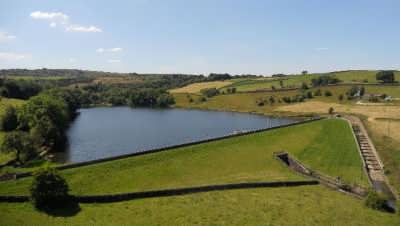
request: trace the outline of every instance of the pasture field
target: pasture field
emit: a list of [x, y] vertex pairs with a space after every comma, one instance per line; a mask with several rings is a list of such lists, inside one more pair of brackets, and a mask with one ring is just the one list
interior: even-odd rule
[[[364, 173], [356, 144], [346, 121], [335, 119], [325, 120], [248, 135], [181, 148], [165, 152], [151, 154], [66, 170], [62, 171], [70, 185], [73, 194], [104, 194], [170, 188], [228, 183], [293, 180], [302, 179], [273, 157], [273, 152], [285, 150], [313, 169], [334, 177], [339, 176], [349, 183], [357, 183], [369, 187], [367, 177]], [[31, 178], [27, 178], [15, 181], [0, 182], [0, 194], [27, 194]]]
[[[244, 80], [235, 82], [223, 88], [231, 87], [235, 87], [238, 91], [247, 92], [245, 91], [264, 90], [271, 90], [273, 85], [276, 89], [285, 88], [291, 88], [300, 87], [304, 83], [311, 85], [311, 81], [313, 78], [317, 78], [322, 75], [329, 75], [337, 78], [343, 82], [341, 83], [366, 83], [375, 84], [379, 82], [376, 79], [376, 73], [379, 71], [373, 71], [358, 70], [354, 71], [344, 71], [340, 72], [320, 73], [311, 74], [303, 75], [291, 75], [286, 77], [280, 78], [251, 79]], [[400, 81], [400, 72], [396, 70], [395, 75], [396, 81]], [[280, 81], [282, 81], [282, 87]]]
[[226, 81], [219, 81], [207, 82], [195, 83], [188, 85], [184, 87], [179, 88], [170, 90], [170, 93], [201, 93], [199, 92], [203, 89], [210, 88], [215, 88], [219, 89], [220, 88], [231, 84], [232, 82], [228, 80]]
[[34, 210], [30, 203], [0, 203], [0, 210], [1, 214], [0, 225], [14, 226], [37, 225], [47, 226], [70, 225], [82, 226], [91, 225], [203, 225], [260, 225], [261, 221], [263, 225], [312, 226], [326, 225], [339, 226], [345, 225], [354, 226], [352, 225], [374, 226], [378, 225], [393, 226], [400, 224], [400, 219], [398, 215], [373, 210], [365, 207], [362, 200], [316, 185], [318, 186], [309, 186], [286, 188], [263, 188], [202, 193], [180, 196], [135, 200], [117, 203], [97, 204], [80, 204], [80, 211], [50, 215]]

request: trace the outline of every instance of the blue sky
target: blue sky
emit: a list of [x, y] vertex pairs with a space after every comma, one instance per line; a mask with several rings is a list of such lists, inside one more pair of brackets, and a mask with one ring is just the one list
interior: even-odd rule
[[313, 72], [353, 69], [400, 69], [400, 63], [400, 0], [277, 0], [273, 1], [249, 0], [132, 0], [128, 1], [72, 0], [0, 0], [0, 68], [73, 68], [123, 72], [154, 73], [197, 73], [226, 72], [234, 74], [251, 73], [256, 74], [289, 73], [297, 73], [304, 69]]

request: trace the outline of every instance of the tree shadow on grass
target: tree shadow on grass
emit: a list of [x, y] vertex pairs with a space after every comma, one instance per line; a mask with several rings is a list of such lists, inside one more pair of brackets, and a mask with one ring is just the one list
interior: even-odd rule
[[48, 215], [56, 217], [71, 217], [77, 215], [81, 210], [79, 203], [73, 200], [69, 200], [62, 204], [57, 207], [41, 209], [38, 210], [40, 211], [47, 214]]

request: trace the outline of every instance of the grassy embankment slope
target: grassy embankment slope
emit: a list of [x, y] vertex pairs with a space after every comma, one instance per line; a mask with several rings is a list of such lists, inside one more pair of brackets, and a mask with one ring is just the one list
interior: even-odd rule
[[[367, 179], [362, 170], [359, 156], [347, 122], [338, 119], [318, 121], [306, 124], [187, 147], [171, 151], [136, 157], [62, 171], [69, 183], [73, 194], [90, 194], [113, 193], [179, 187], [238, 182], [290, 180], [305, 180], [302, 176], [293, 173], [272, 156], [274, 151], [286, 150], [311, 167], [332, 176], [340, 175], [346, 180], [367, 185]], [[319, 186], [306, 186], [294, 188], [275, 188], [212, 192], [175, 197], [145, 199], [109, 204], [81, 204], [81, 211], [68, 217], [54, 217], [34, 211], [30, 204], [0, 204], [1, 217], [0, 225], [82, 225], [93, 224], [97, 225], [152, 224], [171, 225], [210, 224], [227, 225], [238, 224], [257, 225], [261, 222], [272, 224], [287, 225], [397, 225], [400, 219], [395, 215], [372, 210], [364, 207], [362, 200]], [[26, 194], [31, 178], [0, 183], [0, 194]]]

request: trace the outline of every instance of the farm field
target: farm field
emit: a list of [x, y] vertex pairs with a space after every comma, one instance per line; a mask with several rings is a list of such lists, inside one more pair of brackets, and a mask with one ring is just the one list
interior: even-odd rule
[[[362, 169], [362, 165], [353, 136], [347, 122], [342, 120], [325, 120], [238, 137], [180, 148], [175, 150], [124, 159], [61, 171], [71, 186], [71, 193], [76, 194], [105, 194], [171, 188], [241, 182], [296, 180], [303, 178], [288, 169], [280, 162], [273, 157], [273, 152], [285, 150], [313, 169], [334, 177], [339, 176], [346, 182], [351, 183], [355, 182], [364, 186], [369, 186], [366, 175]], [[15, 181], [0, 182], [0, 194], [27, 194], [31, 178], [27, 178]]]
[[210, 88], [219, 88], [232, 84], [232, 82], [227, 80], [228, 81], [218, 81], [208, 82], [194, 83], [181, 88], [173, 89], [169, 91], [172, 93], [201, 93], [199, 92], [203, 89]]
[[[376, 75], [377, 71], [360, 71], [354, 70], [356, 71], [329, 72], [331, 73], [319, 73], [303, 75], [290, 75], [286, 77], [280, 78], [251, 79], [236, 81], [229, 85], [222, 88], [223, 92], [227, 87], [234, 87], [240, 92], [245, 92], [259, 90], [271, 90], [273, 85], [276, 89], [285, 88], [293, 88], [300, 87], [304, 83], [311, 85], [311, 79], [320, 77], [322, 75], [327, 75], [335, 77], [342, 81], [342, 83], [354, 83], [377, 84]], [[396, 70], [395, 75], [396, 81], [400, 81], [400, 72]], [[282, 87], [280, 81], [282, 81]]]
[[363, 225], [367, 226], [386, 225], [400, 225], [400, 219], [397, 215], [373, 210], [365, 207], [362, 200], [316, 185], [318, 186], [308, 186], [288, 188], [262, 188], [241, 190], [212, 192], [170, 197], [145, 199], [115, 203], [99, 204], [80, 204], [80, 211], [54, 215], [48, 215], [34, 210], [30, 203], [0, 203], [0, 210], [1, 214], [0, 225], [14, 226], [35, 225], [51, 226], [64, 225], [107, 225], [111, 223], [115, 225], [202, 225], [260, 225], [260, 221], [268, 225], [305, 225], [309, 226], [318, 225]]

